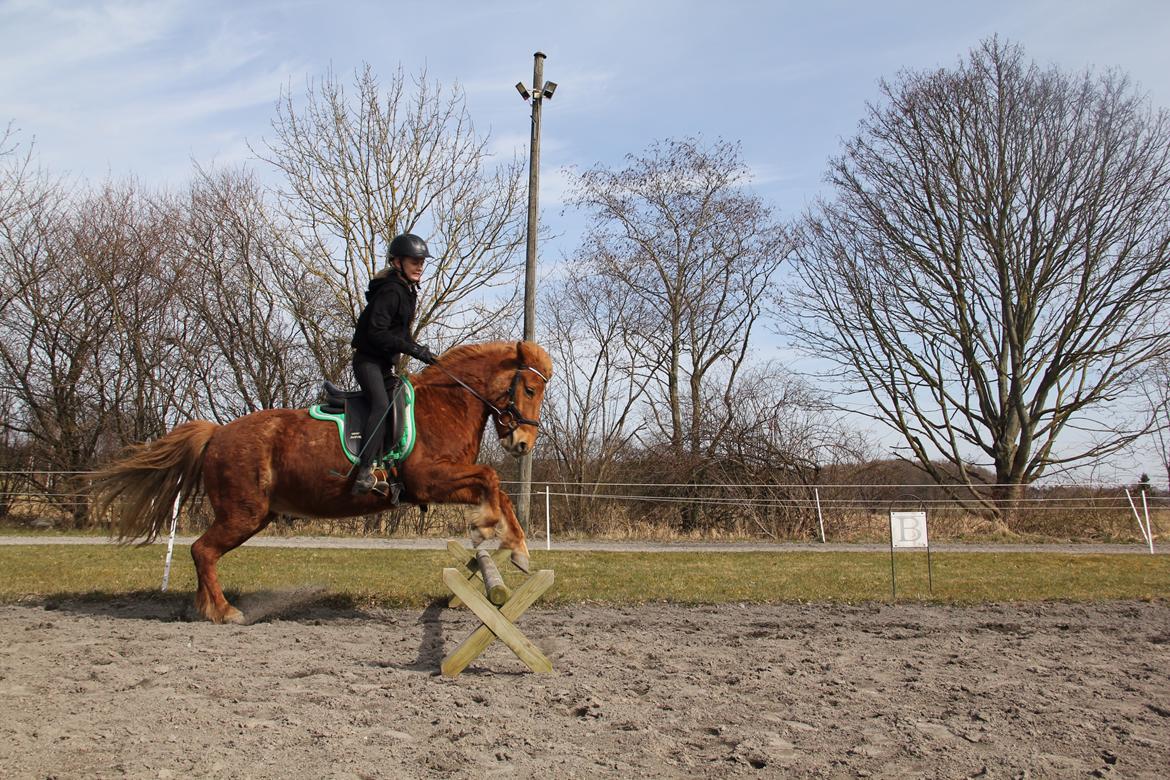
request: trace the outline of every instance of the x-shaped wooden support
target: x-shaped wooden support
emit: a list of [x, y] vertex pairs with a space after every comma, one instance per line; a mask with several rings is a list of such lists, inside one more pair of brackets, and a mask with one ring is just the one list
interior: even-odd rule
[[498, 637], [534, 672], [545, 673], [552, 671], [551, 661], [513, 624], [554, 582], [554, 572], [550, 570], [539, 570], [514, 592], [498, 610], [458, 569], [443, 568], [443, 581], [452, 592], [465, 603], [480, 620], [482, 624], [454, 650], [443, 659], [441, 669], [443, 676], [457, 676]]

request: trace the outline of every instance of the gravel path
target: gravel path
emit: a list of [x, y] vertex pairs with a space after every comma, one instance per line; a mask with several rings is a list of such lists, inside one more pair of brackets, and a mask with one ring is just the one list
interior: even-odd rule
[[[551, 545], [552, 550], [612, 551], [617, 552], [699, 552], [703, 551], [744, 552], [888, 552], [888, 545], [876, 544], [729, 542], [672, 542], [585, 540], [562, 541], [554, 540]], [[339, 549], [444, 549], [447, 540], [438, 538], [398, 539], [307, 536], [287, 537], [260, 535], [245, 543], [250, 547], [328, 548]], [[941, 543], [930, 545], [933, 552], [1049, 552], [1071, 554], [1124, 554], [1149, 553], [1148, 546], [1137, 544], [1024, 544]], [[0, 545], [80, 544], [85, 545], [111, 544], [107, 538], [90, 536], [45, 536], [0, 536]], [[541, 539], [529, 539], [531, 549], [546, 549], [546, 542]], [[189, 545], [197, 537], [176, 536], [176, 545]], [[1170, 546], [1155, 547], [1155, 554], [1163, 555], [1170, 554]], [[165, 544], [167, 540], [163, 537], [155, 543]]]

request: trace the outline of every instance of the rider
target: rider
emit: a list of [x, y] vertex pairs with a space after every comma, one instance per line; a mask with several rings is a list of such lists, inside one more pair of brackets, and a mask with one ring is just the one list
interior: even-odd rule
[[366, 294], [367, 302], [358, 320], [351, 344], [354, 348], [353, 369], [359, 385], [370, 405], [369, 416], [363, 429], [361, 454], [353, 493], [388, 492], [389, 485], [375, 477], [373, 463], [382, 456], [390, 401], [399, 381], [395, 373], [397, 361], [403, 353], [430, 365], [437, 361], [429, 348], [415, 342], [411, 335], [411, 326], [414, 319], [418, 288], [426, 258], [431, 257], [425, 241], [417, 235], [406, 233], [393, 238], [388, 249], [389, 265], [371, 278]]

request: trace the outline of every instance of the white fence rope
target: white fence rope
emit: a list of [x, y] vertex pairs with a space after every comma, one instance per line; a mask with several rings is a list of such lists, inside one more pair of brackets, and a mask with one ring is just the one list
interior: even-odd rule
[[[891, 500], [888, 496], [865, 495], [871, 491], [899, 490], [904, 493], [934, 493], [933, 497], [914, 498], [921, 504], [936, 506], [958, 506], [958, 501], [942, 493], [947, 486], [923, 484], [867, 483], [751, 483], [747, 484], [703, 483], [576, 482], [536, 480], [545, 486], [546, 503], [553, 497], [579, 499], [693, 505], [808, 508], [816, 511], [883, 504]], [[1127, 486], [1087, 483], [1027, 488], [1033, 491], [1086, 491], [1096, 495], [1026, 495], [1014, 500], [1016, 506], [1030, 510], [1092, 510], [1132, 508], [1136, 516], [1137, 510], [1127, 496]], [[48, 503], [62, 509], [86, 506], [86, 494], [76, 488], [56, 490], [35, 484], [38, 477], [87, 474], [94, 472], [72, 471], [9, 470], [0, 472], [0, 476], [24, 476], [30, 484], [0, 490], [0, 500], [41, 504]], [[1142, 500], [1155, 510], [1170, 506], [1170, 495], [1150, 495], [1142, 491]], [[671, 488], [709, 491], [707, 495], [669, 496], [660, 493]], [[806, 494], [783, 496], [751, 495], [748, 491], [771, 490]], [[980, 490], [1007, 485], [977, 485]], [[634, 488], [639, 490], [624, 493], [616, 488]], [[500, 481], [505, 486], [519, 485], [514, 481]], [[978, 501], [975, 495], [967, 495], [966, 501]], [[949, 486], [956, 490], [965, 491], [964, 486]], [[564, 489], [552, 492], [553, 485]]]
[[[659, 503], [766, 506], [781, 507], [816, 508], [818, 501], [816, 493], [806, 498], [719, 497], [709, 496], [660, 496], [640, 494], [551, 492], [554, 497]], [[1113, 496], [1060, 498], [1039, 497], [1018, 499], [1014, 502], [1023, 509], [1048, 509], [1065, 511], [1079, 509], [1122, 509], [1126, 507], [1124, 495]], [[883, 511], [891, 499], [884, 497], [828, 498], [821, 496], [818, 504], [835, 508], [864, 507], [868, 505], [878, 505]], [[951, 498], [921, 499], [914, 498], [914, 502], [932, 505], [957, 506], [957, 502]], [[1170, 496], [1150, 497], [1150, 502], [1170, 507]]]

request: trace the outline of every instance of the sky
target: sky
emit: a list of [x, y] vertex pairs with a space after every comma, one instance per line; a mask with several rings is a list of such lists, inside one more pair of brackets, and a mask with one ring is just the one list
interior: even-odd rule
[[146, 185], [179, 186], [195, 166], [255, 164], [251, 150], [272, 135], [270, 124], [282, 89], [296, 94], [325, 73], [349, 74], [365, 63], [387, 78], [398, 68], [464, 87], [471, 116], [501, 155], [526, 154], [530, 109], [512, 86], [519, 80], [531, 86], [534, 51], [546, 53], [545, 76], [559, 87], [543, 111], [541, 207], [553, 238], [541, 248], [542, 258], [563, 258], [573, 250], [581, 225], [562, 203], [572, 169], [617, 165], [663, 138], [691, 136], [740, 142], [756, 191], [784, 217], [796, 216], [822, 191], [826, 162], [855, 131], [882, 78], [895, 79], [900, 71], [949, 67], [992, 34], [1021, 45], [1033, 60], [1071, 70], [1117, 68], [1131, 75], [1155, 107], [1170, 107], [1170, 4], [1163, 0], [923, 2], [792, 2], [656, 0], [521, 3], [498, 0], [428, 2], [95, 0], [0, 0], [0, 129], [9, 121], [44, 168], [82, 180], [135, 177]]

